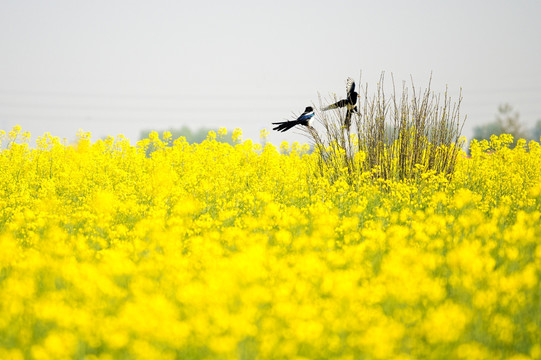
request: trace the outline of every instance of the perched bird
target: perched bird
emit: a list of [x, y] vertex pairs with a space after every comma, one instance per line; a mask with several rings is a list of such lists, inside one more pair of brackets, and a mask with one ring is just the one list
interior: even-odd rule
[[308, 106], [300, 116], [295, 120], [280, 122], [276, 122], [271, 124], [278, 125], [272, 129], [283, 132], [284, 132], [292, 128], [297, 125], [303, 125], [311, 128], [312, 121], [313, 121], [312, 117], [314, 116], [314, 112], [312, 107]]
[[358, 94], [355, 90], [355, 83], [353, 79], [349, 77], [346, 82], [346, 88], [347, 98], [339, 101], [326, 107], [322, 108], [322, 111], [344, 107], [348, 108], [347, 109], [346, 116], [344, 121], [344, 125], [349, 129], [351, 122], [351, 118], [353, 111], [357, 112], [357, 106], [356, 106]]

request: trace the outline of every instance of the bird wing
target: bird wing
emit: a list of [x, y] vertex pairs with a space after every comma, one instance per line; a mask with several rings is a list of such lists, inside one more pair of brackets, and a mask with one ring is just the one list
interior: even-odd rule
[[355, 81], [350, 77], [348, 77], [346, 83], [346, 93], [348, 97], [355, 91]]
[[343, 107], [347, 105], [348, 103], [347, 99], [344, 99], [321, 109], [324, 111], [337, 108]]
[[298, 122], [302, 122], [307, 120], [313, 117], [314, 115], [314, 113], [312, 112], [304, 112], [304, 113], [300, 115], [297, 119]]

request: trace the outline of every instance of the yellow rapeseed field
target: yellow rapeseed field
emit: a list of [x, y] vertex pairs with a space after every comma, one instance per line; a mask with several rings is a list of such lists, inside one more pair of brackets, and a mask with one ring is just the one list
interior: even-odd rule
[[234, 130], [235, 146], [215, 140], [227, 132], [210, 133], [205, 143], [191, 144], [154, 133], [134, 146], [121, 136], [95, 141], [82, 131], [76, 145], [67, 145], [46, 133], [30, 146], [29, 135], [18, 127], [1, 135], [0, 184], [0, 359], [514, 359], [541, 359], [541, 145], [521, 140], [511, 149], [512, 138], [506, 134], [471, 146], [471, 158], [461, 154], [452, 179], [426, 172], [416, 179], [401, 182], [377, 180], [367, 173], [354, 182], [339, 179], [330, 183], [326, 176], [314, 176], [315, 157], [305, 145], [283, 143], [278, 147], [240, 140], [241, 130]]

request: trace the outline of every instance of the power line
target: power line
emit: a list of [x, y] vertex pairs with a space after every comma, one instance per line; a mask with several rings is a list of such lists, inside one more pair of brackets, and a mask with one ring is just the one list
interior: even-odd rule
[[155, 93], [102, 93], [80, 92], [45, 91], [6, 89], [0, 89], [0, 96], [21, 97], [53, 97], [76, 98], [120, 99], [131, 99], [138, 100], [142, 99], [157, 100], [173, 100], [177, 101], [180, 99], [186, 98], [206, 100], [210, 98], [214, 99], [218, 97], [228, 99], [283, 98], [298, 98], [302, 95], [291, 93], [283, 93], [285, 92], [275, 93], [254, 92], [246, 93], [221, 93], [217, 96], [214, 92], [202, 93]]
[[253, 105], [249, 107], [240, 107], [233, 104], [224, 104], [216, 106], [209, 105], [193, 106], [160, 106], [154, 105], [148, 106], [144, 106], [108, 105], [86, 105], [78, 104], [74, 105], [68, 104], [27, 103], [15, 102], [4, 102], [0, 101], [0, 107], [20, 109], [39, 110], [47, 109], [60, 110], [81, 110], [104, 111], [125, 111], [148, 112], [221, 112], [225, 111], [230, 112], [243, 112], [283, 110], [283, 108], [278, 106], [264, 107]]

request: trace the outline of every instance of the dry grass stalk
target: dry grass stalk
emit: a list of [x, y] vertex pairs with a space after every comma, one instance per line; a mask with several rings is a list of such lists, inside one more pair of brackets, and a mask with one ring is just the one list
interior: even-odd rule
[[[431, 77], [427, 89], [419, 93], [411, 80], [411, 94], [404, 81], [400, 96], [397, 95], [393, 77], [392, 82], [392, 95], [387, 98], [384, 89], [384, 74], [382, 74], [375, 93], [371, 98], [368, 94], [368, 85], [361, 89], [358, 104], [359, 112], [353, 115], [352, 127], [348, 128], [343, 125], [346, 113], [344, 107], [325, 112], [316, 109], [316, 117], [322, 130], [318, 132], [313, 128], [305, 128], [306, 135], [312, 140], [315, 150], [321, 155], [318, 170], [322, 174], [326, 174], [334, 180], [347, 172], [348, 178], [353, 183], [360, 174], [370, 172], [374, 178], [401, 180], [415, 178], [426, 172], [451, 176], [454, 170], [457, 156], [463, 145], [460, 137], [465, 118], [461, 120], [460, 114], [461, 96], [454, 103], [446, 90], [442, 97], [431, 90]], [[325, 105], [320, 96], [319, 101], [319, 109]]]

